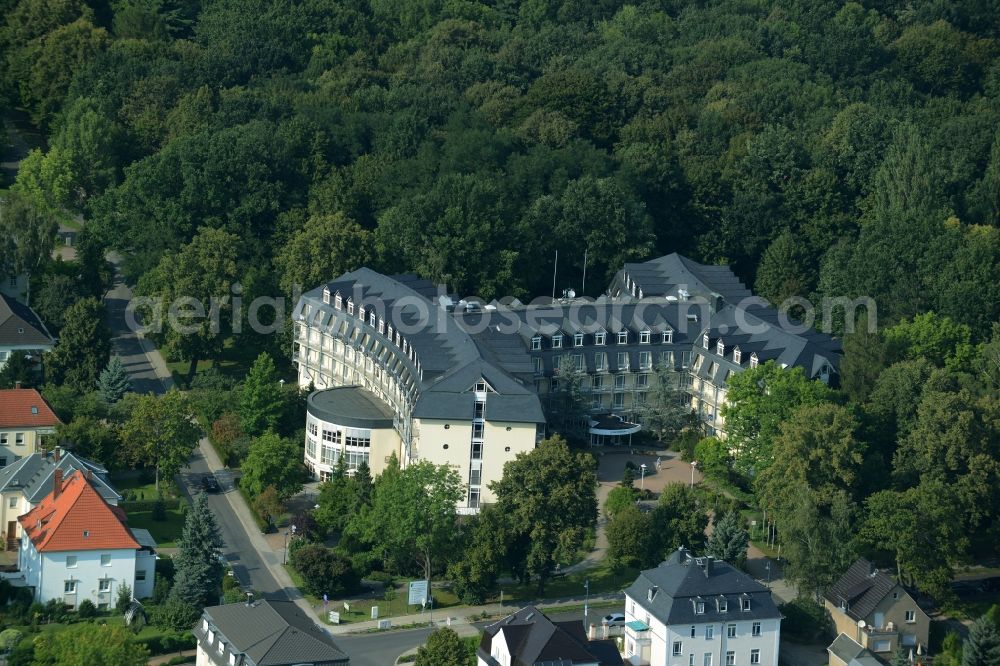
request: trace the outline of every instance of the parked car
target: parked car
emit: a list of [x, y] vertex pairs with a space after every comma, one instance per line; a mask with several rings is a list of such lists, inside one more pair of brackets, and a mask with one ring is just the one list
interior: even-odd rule
[[213, 474], [208, 474], [202, 478], [202, 486], [206, 493], [218, 493], [221, 489], [217, 480]]
[[615, 627], [620, 626], [624, 626], [625, 622], [625, 613], [612, 613], [602, 617], [602, 624], [608, 626]]

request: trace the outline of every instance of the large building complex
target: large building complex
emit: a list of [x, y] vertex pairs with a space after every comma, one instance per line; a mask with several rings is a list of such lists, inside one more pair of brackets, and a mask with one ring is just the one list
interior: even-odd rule
[[317, 389], [309, 398], [305, 462], [319, 479], [327, 477], [342, 455], [351, 470], [364, 459], [376, 475], [394, 453], [403, 465], [421, 459], [458, 468], [469, 492], [462, 508], [471, 512], [492, 499], [487, 483], [501, 476], [504, 462], [529, 449], [545, 434], [544, 407], [572, 372], [587, 399], [592, 441], [638, 430], [649, 395], [661, 377], [677, 386], [676, 398], [699, 416], [707, 433], [725, 433], [722, 414], [729, 376], [772, 359], [784, 367], [802, 367], [809, 378], [827, 382], [834, 378], [840, 355], [839, 343], [828, 336], [784, 320], [772, 306], [752, 295], [727, 266], [706, 266], [673, 254], [643, 263], [627, 264], [614, 278], [606, 293], [597, 299], [566, 297], [525, 304], [513, 298], [487, 303], [459, 300], [431, 282], [411, 276], [386, 276], [363, 267], [305, 293], [295, 309], [295, 350], [299, 385]]

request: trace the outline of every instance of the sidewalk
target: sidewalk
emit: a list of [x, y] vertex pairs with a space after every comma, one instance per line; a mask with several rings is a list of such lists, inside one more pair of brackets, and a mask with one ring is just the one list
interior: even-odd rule
[[[479, 632], [472, 624], [482, 621], [484, 612], [487, 617], [502, 617], [528, 605], [533, 605], [542, 610], [570, 605], [581, 606], [585, 603], [585, 597], [567, 597], [551, 599], [500, 604], [496, 603], [479, 606], [465, 606], [440, 609], [382, 619], [389, 619], [393, 628], [410, 625], [432, 623], [437, 626], [450, 626], [460, 635], [475, 635]], [[369, 632], [378, 628], [378, 619], [346, 624], [327, 626], [328, 631], [335, 635]], [[620, 593], [609, 593], [590, 596], [589, 605], [605, 605], [610, 602], [621, 602], [624, 609], [624, 595]], [[598, 617], [597, 613], [591, 613], [592, 617]]]
[[158, 666], [166, 663], [178, 656], [190, 657], [190, 659], [187, 663], [195, 664], [196, 650], [192, 649], [190, 650], [185, 650], [179, 653], [175, 652], [167, 654], [154, 656], [149, 659], [147, 663], [151, 666]]

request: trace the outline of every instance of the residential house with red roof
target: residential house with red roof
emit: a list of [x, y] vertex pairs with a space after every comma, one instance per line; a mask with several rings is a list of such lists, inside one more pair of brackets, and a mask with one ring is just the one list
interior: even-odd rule
[[24, 584], [34, 589], [34, 599], [44, 603], [54, 598], [75, 609], [85, 599], [90, 599], [100, 610], [114, 607], [120, 585], [128, 585], [136, 598], [152, 595], [155, 571], [155, 552], [149, 544], [144, 545], [128, 527], [122, 510], [107, 503], [86, 477], [88, 473], [77, 470], [70, 471], [64, 479], [62, 469], [55, 469], [52, 492], [31, 510], [18, 518], [23, 534], [18, 559], [18, 568]]
[[19, 388], [0, 390], [0, 468], [5, 467], [17, 460], [37, 452], [40, 448], [43, 437], [54, 433], [56, 428], [61, 422], [50, 406], [35, 388]]

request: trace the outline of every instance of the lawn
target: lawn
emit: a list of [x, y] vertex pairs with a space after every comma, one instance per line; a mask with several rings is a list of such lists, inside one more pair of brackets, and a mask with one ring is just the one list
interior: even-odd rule
[[[116, 473], [111, 476], [111, 485], [124, 496], [126, 490], [130, 491], [136, 500], [155, 500], [157, 496], [157, 491], [152, 477], [152, 473], [146, 470], [132, 470], [124, 472]], [[170, 479], [161, 479], [160, 488], [165, 499], [181, 497], [179, 491], [174, 481]]]
[[184, 513], [179, 509], [168, 509], [166, 513], [166, 519], [162, 521], [152, 519], [152, 511], [136, 511], [128, 513], [128, 523], [131, 528], [147, 529], [156, 541], [159, 548], [172, 548], [177, 547], [177, 541], [181, 536], [185, 520]]
[[[640, 570], [633, 568], [612, 569], [605, 560], [595, 568], [552, 579], [545, 585], [544, 598], [585, 597], [585, 584], [589, 579], [589, 589], [592, 596], [597, 594], [619, 592], [634, 581]], [[505, 601], [532, 601], [539, 598], [537, 585], [533, 582], [526, 585], [512, 584], [502, 586]], [[493, 603], [499, 599], [490, 599]]]
[[[218, 358], [210, 360], [200, 360], [197, 366], [197, 372], [200, 373], [214, 367], [222, 374], [238, 381], [244, 380], [250, 368], [260, 352], [259, 348], [251, 344], [240, 344], [237, 338], [230, 336], [225, 340], [223, 349]], [[180, 386], [186, 384], [186, 377], [191, 363], [182, 360], [174, 361], [167, 360], [167, 368], [171, 371], [174, 381]], [[287, 380], [294, 381], [295, 377], [294, 372], [284, 376]], [[283, 371], [281, 365], [281, 359], [274, 359], [279, 365], [278, 370], [280, 375]]]

